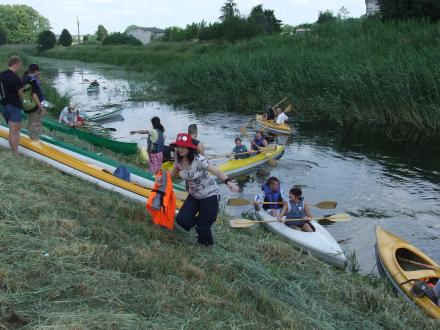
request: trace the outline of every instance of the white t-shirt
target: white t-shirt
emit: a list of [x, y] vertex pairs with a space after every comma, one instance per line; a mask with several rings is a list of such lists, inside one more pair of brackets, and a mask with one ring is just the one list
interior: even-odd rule
[[288, 118], [285, 114], [284, 112], [278, 115], [276, 120], [276, 124], [284, 124], [284, 123]]

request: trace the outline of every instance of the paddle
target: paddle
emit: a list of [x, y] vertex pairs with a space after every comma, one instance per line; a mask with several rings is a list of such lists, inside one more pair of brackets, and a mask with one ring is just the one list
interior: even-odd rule
[[[282, 223], [296, 221], [300, 221], [304, 219], [284, 219], [279, 221], [277, 220], [267, 220], [263, 221], [259, 220], [255, 221], [246, 219], [232, 219], [229, 223], [231, 227], [236, 228], [245, 228], [253, 226], [257, 224], [262, 223], [280, 222]], [[307, 220], [325, 220], [335, 222], [344, 222], [351, 221], [350, 215], [346, 214], [336, 214], [334, 215], [321, 217], [319, 218], [311, 218]]]
[[[241, 206], [250, 205], [254, 202], [250, 200], [242, 198], [232, 198], [228, 200], [227, 205], [230, 206]], [[322, 209], [335, 209], [337, 205], [337, 202], [333, 201], [324, 201], [314, 204], [309, 204], [312, 206]], [[260, 202], [260, 204], [284, 204], [281, 202]]]
[[412, 264], [427, 268], [428, 269], [430, 269], [440, 271], [440, 267], [433, 266], [426, 264], [417, 262], [407, 259], [399, 257], [397, 257], [398, 260]]
[[[238, 155], [249, 154], [256, 151], [247, 151], [249, 152], [244, 152], [232, 154], [231, 153], [219, 155], [216, 155], [210, 156], [210, 159], [222, 158], [223, 157], [234, 156]], [[277, 147], [276, 145], [270, 145], [272, 146], [263, 147], [259, 149], [259, 151], [264, 152], [266, 152], [275, 151]]]

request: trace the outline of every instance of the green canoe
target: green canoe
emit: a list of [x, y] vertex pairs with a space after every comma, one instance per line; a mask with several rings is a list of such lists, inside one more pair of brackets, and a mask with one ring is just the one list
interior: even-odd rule
[[89, 132], [83, 130], [70, 127], [59, 123], [55, 120], [47, 117], [44, 117], [42, 121], [43, 125], [50, 130], [60, 131], [67, 134], [76, 136], [81, 139], [87, 141], [92, 144], [96, 146], [103, 147], [118, 153], [127, 155], [130, 154], [136, 154], [138, 151], [137, 143], [125, 142], [117, 141]]

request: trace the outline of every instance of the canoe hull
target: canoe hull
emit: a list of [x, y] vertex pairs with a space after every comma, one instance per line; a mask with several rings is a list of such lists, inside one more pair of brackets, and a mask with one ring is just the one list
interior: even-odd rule
[[138, 151], [137, 143], [124, 142], [112, 140], [101, 136], [84, 131], [80, 129], [72, 128], [61, 124], [51, 118], [45, 117], [42, 121], [43, 125], [47, 128], [51, 130], [61, 131], [62, 132], [71, 135], [76, 136], [81, 139], [87, 141], [93, 145], [105, 148], [121, 154], [136, 154]]
[[[319, 225], [316, 221], [312, 220], [311, 225], [315, 228], [315, 232], [311, 233], [304, 232], [297, 230], [291, 228], [282, 223], [278, 222], [265, 223], [268, 229], [277, 234], [290, 243], [299, 250], [309, 253], [318, 259], [342, 269], [345, 269], [347, 261], [342, 249], [339, 245], [323, 226]], [[257, 220], [274, 220], [276, 219], [265, 211], [261, 210], [256, 212], [256, 216]]]
[[103, 121], [120, 116], [122, 112], [123, 108], [118, 108], [120, 109], [104, 110], [93, 115], [89, 115], [85, 112], [84, 117], [86, 121], [95, 121], [93, 122]]
[[285, 134], [289, 135], [293, 133], [292, 129], [289, 125], [285, 124], [277, 124], [274, 122], [265, 120], [262, 115], [256, 115], [256, 120], [257, 124], [264, 128], [266, 131], [271, 133], [278, 134]]
[[398, 293], [402, 295], [408, 302], [421, 308], [426, 314], [432, 318], [440, 318], [440, 308], [427, 297], [416, 298], [411, 293], [411, 289], [415, 280], [440, 279], [440, 271], [428, 269], [410, 264], [402, 261], [400, 255], [409, 255], [405, 258], [416, 258], [412, 261], [415, 261], [430, 265], [434, 267], [440, 267], [437, 263], [421, 251], [409, 243], [398, 237], [376, 226], [376, 251], [378, 262], [378, 268], [382, 269], [384, 273]]

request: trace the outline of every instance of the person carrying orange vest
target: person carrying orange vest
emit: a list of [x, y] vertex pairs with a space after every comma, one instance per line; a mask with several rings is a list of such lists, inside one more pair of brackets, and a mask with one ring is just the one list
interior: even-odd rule
[[174, 220], [176, 208], [176, 199], [170, 172], [164, 171], [159, 171], [156, 176], [160, 179], [155, 181], [154, 187], [148, 199], [146, 206], [147, 210], [152, 217], [152, 221], [157, 225], [162, 226], [170, 230], [174, 230]]

